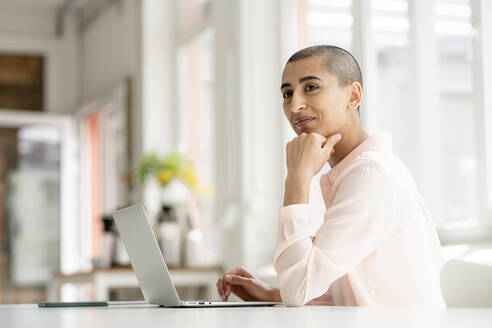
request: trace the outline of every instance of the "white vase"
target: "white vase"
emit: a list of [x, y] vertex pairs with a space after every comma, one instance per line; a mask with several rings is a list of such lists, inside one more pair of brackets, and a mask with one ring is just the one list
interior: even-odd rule
[[189, 196], [189, 192], [190, 192], [188, 187], [182, 180], [177, 178], [172, 178], [169, 182], [164, 188], [162, 188], [161, 198], [164, 205], [174, 205], [181, 204], [186, 202]]
[[166, 263], [169, 266], [179, 266], [181, 263], [181, 232], [179, 224], [177, 221], [171, 221], [169, 222], [162, 222], [159, 227], [159, 239], [161, 248], [163, 252]]
[[185, 265], [191, 267], [196, 267], [204, 265], [204, 258], [205, 254], [204, 249], [204, 237], [202, 231], [195, 229], [191, 229], [187, 234], [185, 241], [186, 245], [185, 246]]

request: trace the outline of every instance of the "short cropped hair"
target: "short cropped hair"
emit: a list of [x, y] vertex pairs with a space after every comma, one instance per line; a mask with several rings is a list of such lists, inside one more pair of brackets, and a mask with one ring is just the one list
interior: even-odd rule
[[339, 84], [343, 87], [355, 81], [359, 82], [362, 88], [363, 84], [361, 70], [358, 63], [351, 53], [344, 49], [331, 45], [318, 45], [305, 48], [300, 50], [295, 53], [288, 59], [287, 64], [299, 60], [314, 56], [318, 56], [322, 58], [326, 68], [329, 73], [335, 75], [338, 79]]

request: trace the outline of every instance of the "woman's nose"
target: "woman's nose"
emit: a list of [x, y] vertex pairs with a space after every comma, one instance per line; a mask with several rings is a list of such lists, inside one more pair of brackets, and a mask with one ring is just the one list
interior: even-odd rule
[[301, 97], [293, 97], [290, 108], [291, 112], [296, 113], [301, 111], [306, 108], [306, 105], [304, 101]]

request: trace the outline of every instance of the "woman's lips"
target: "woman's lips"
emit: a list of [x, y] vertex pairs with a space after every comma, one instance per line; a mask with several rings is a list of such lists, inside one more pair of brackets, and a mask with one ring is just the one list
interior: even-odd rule
[[295, 125], [298, 127], [301, 127], [307, 124], [316, 118], [314, 117], [309, 117], [305, 118], [299, 119], [295, 121]]

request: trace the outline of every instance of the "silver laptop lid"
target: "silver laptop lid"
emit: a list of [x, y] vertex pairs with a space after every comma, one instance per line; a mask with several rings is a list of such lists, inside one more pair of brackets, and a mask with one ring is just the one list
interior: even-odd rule
[[136, 273], [139, 284], [145, 299], [148, 303], [169, 306], [180, 306], [181, 302], [171, 278], [163, 256], [151, 227], [145, 210], [142, 204], [138, 203], [129, 207], [116, 211], [113, 215], [120, 235], [124, 244], [130, 259], [133, 269]]

